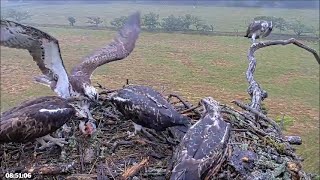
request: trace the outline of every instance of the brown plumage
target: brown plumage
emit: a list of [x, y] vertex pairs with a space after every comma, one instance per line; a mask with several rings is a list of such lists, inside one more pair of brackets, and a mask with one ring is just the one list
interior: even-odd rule
[[181, 142], [177, 148], [172, 158], [173, 162], [173, 167], [171, 176], [169, 180], [197, 180], [204, 179], [207, 175], [210, 169], [214, 169], [214, 167], [219, 163], [219, 159], [224, 152], [227, 143], [229, 139], [230, 131], [230, 124], [226, 123], [222, 118], [220, 111], [219, 103], [211, 98], [212, 97], [208, 97], [201, 100], [201, 104], [203, 105], [204, 109], [203, 117], [192, 126], [190, 128], [183, 138]]
[[54, 91], [60, 96], [65, 98], [70, 96], [69, 93], [69, 89], [68, 76], [66, 71], [61, 57], [59, 45], [58, 40], [46, 33], [30, 26], [26, 26], [15, 22], [1, 19], [1, 46], [3, 46], [11, 48], [24, 49], [28, 50], [33, 59], [36, 63], [44, 76], [40, 77], [36, 77], [36, 79], [45, 79]]
[[108, 44], [104, 47], [96, 51], [92, 54], [85, 58], [84, 58], [82, 62], [74, 67], [71, 72], [71, 76], [86, 76], [88, 79], [93, 72], [93, 71], [100, 66], [113, 61], [120, 60], [125, 58], [132, 52], [135, 47], [135, 43], [138, 38], [140, 31], [140, 13], [136, 12], [129, 17], [126, 24], [119, 30], [117, 35], [112, 42]]
[[118, 34], [113, 41], [95, 52], [91, 55], [83, 59], [83, 61], [72, 69], [70, 77], [68, 76], [61, 57], [58, 40], [46, 33], [38, 29], [11, 21], [1, 19], [1, 46], [11, 47], [9, 48], [27, 49], [33, 57], [42, 72], [46, 76], [39, 76], [34, 79], [38, 82], [49, 86], [60, 96], [65, 98], [82, 95], [94, 100], [97, 100], [97, 93], [95, 89], [91, 84], [90, 78], [95, 69], [102, 65], [110, 62], [124, 59], [133, 51], [140, 32], [140, 13], [137, 12], [129, 16], [127, 23], [119, 30]]
[[[95, 88], [91, 84], [90, 77], [95, 69], [104, 64], [114, 61], [123, 59], [129, 55], [133, 51], [140, 32], [140, 13], [138, 12], [129, 16], [127, 23], [120, 29], [118, 34], [111, 43], [86, 58], [78, 65], [73, 68], [70, 76], [68, 76], [61, 57], [58, 40], [44, 32], [29, 26], [22, 25], [18, 23], [1, 19], [1, 46], [11, 47], [9, 48], [27, 49], [30, 53], [44, 75], [42, 76], [35, 77], [36, 82], [49, 86], [62, 98], [79, 97], [86, 97], [93, 101], [98, 101], [98, 94]], [[91, 125], [94, 127], [94, 121], [89, 109], [89, 103], [86, 101], [82, 103], [82, 108], [91, 120], [93, 121]]]
[[25, 142], [32, 141], [36, 139], [47, 135], [55, 131], [65, 124], [69, 120], [74, 117], [76, 112], [73, 106], [69, 105], [65, 99], [59, 97], [51, 96], [45, 96], [47, 97], [36, 98], [38, 99], [23, 102], [22, 104], [7, 111], [1, 114], [0, 129], [0, 143], [9, 142]]

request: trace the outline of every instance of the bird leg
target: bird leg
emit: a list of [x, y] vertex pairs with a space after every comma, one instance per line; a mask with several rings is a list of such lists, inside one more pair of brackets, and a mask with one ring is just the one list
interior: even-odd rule
[[255, 43], [256, 38], [256, 34], [254, 33], [253, 32], [252, 39], [252, 43]]
[[139, 131], [140, 133], [143, 127], [140, 125], [133, 122], [134, 128], [134, 132], [133, 133], [128, 131], [128, 135], [129, 139], [130, 137], [134, 137]]
[[[39, 147], [40, 150], [50, 147], [56, 144], [57, 145], [61, 147], [65, 146], [64, 145], [64, 144], [68, 144], [68, 142], [63, 138], [54, 138], [48, 134], [48, 135], [45, 136], [37, 139], [37, 140], [41, 145], [41, 147]], [[47, 141], [51, 141], [51, 143], [45, 142], [45, 140]]]

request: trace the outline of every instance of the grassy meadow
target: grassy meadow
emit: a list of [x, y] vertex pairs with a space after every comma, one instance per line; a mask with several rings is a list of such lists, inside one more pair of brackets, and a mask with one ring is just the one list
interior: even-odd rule
[[[120, 88], [128, 78], [131, 83], [149, 85], [159, 90], [165, 89], [165, 94], [175, 93], [196, 104], [204, 96], [211, 96], [220, 102], [227, 103], [235, 99], [246, 101], [249, 97], [246, 92], [248, 85], [244, 75], [248, 64], [246, 56], [250, 41], [242, 37], [235, 37], [192, 35], [173, 33], [152, 33], [142, 32], [133, 53], [125, 60], [111, 63], [97, 69], [92, 77], [93, 83], [99, 83], [109, 88]], [[304, 167], [307, 171], [319, 173], [319, 160], [316, 154], [319, 150], [319, 67], [313, 55], [293, 45], [270, 47], [257, 51], [256, 56], [258, 62], [255, 74], [255, 78], [268, 93], [269, 97], [264, 102], [269, 111], [269, 116], [276, 119], [285, 115], [289, 117], [291, 123], [286, 128], [286, 134], [300, 135], [303, 139], [303, 145], [297, 146], [298, 152], [305, 160]], [[147, 5], [108, 4], [104, 5], [66, 5], [62, 6], [54, 5], [44, 8], [44, 6], [28, 6], [19, 8], [28, 9], [33, 15], [31, 20], [25, 22], [42, 23], [67, 24], [67, 16], [76, 16], [77, 23], [85, 23], [87, 16], [102, 16], [109, 22], [115, 17], [126, 15], [136, 10], [141, 10], [143, 14], [151, 11], [159, 13], [162, 17], [172, 13], [176, 15], [189, 13], [200, 16], [208, 22], [215, 24], [220, 31], [232, 31], [235, 27], [244, 28], [244, 21], [258, 15], [278, 15], [285, 18], [300, 18], [304, 22], [316, 26], [318, 21], [317, 11], [313, 10], [238, 8], [210, 7], [199, 7], [194, 9], [190, 6], [179, 6], [180, 11], [174, 6], [163, 5], [159, 7]], [[50, 89], [32, 82], [32, 78], [41, 73], [27, 51], [1, 47], [1, 112], [25, 100], [46, 95], [53, 95]], [[37, 27], [59, 39], [62, 56], [66, 67], [69, 70], [80, 61], [82, 57], [108, 43], [116, 33], [114, 31], [100, 30], [49, 28]], [[319, 52], [319, 42], [303, 42], [314, 48]]]

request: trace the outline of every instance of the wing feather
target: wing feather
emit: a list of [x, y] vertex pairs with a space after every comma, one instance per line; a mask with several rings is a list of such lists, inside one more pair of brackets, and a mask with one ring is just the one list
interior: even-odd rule
[[129, 17], [127, 23], [119, 30], [118, 34], [111, 43], [99, 50], [98, 50], [91, 55], [85, 58], [83, 62], [73, 68], [71, 74], [73, 76], [85, 76], [90, 77], [94, 70], [100, 66], [110, 62], [123, 59], [127, 57], [133, 50], [135, 46], [136, 41], [138, 38], [140, 31], [140, 13], [136, 12]]
[[21, 109], [9, 113], [5, 116], [1, 116], [0, 125], [0, 143], [5, 142], [24, 142], [31, 141], [35, 139], [46, 135], [53, 132], [59, 128], [75, 115], [75, 111], [73, 107], [69, 105], [64, 101], [60, 99], [60, 101], [46, 101], [46, 98], [42, 103], [32, 104]]
[[24, 101], [17, 106], [13, 107], [14, 108], [9, 109], [1, 114], [1, 117], [8, 116], [9, 114], [13, 114], [15, 112], [30, 106], [34, 105], [39, 104], [50, 101], [59, 101], [63, 100], [62, 98], [55, 96], [43, 96], [45, 97], [41, 97], [36, 99], [28, 100]]
[[56, 81], [61, 78], [61, 81], [57, 83], [58, 94], [68, 94], [69, 90], [68, 76], [63, 63], [61, 56], [58, 40], [46, 33], [30, 26], [26, 26], [15, 22], [1, 19], [1, 46], [3, 46], [11, 48], [24, 49], [28, 50], [33, 59], [36, 63], [43, 74], [48, 77], [49, 81]]
[[245, 37], [247, 37], [251, 38], [252, 34], [260, 29], [261, 29], [261, 25], [260, 21], [255, 21], [251, 23], [248, 27]]
[[262, 37], [266, 37], [269, 36], [272, 30], [272, 28], [268, 28], [264, 34], [263, 33]]

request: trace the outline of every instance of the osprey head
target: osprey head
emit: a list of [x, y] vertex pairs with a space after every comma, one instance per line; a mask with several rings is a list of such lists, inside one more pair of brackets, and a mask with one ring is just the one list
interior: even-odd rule
[[205, 112], [212, 111], [214, 111], [219, 105], [220, 104], [211, 97], [205, 97], [207, 98], [203, 98], [200, 102], [201, 105], [203, 105]]
[[79, 127], [81, 132], [85, 135], [92, 135], [96, 130], [96, 123], [89, 109], [90, 103], [90, 101], [84, 97], [83, 97], [79, 96], [81, 97], [76, 97], [68, 98], [67, 100], [71, 106], [72, 105], [75, 109], [76, 111], [76, 115], [80, 120], [80, 122]]
[[97, 90], [92, 86], [88, 84], [83, 84], [84, 96], [90, 99], [91, 101], [96, 102], [98, 101], [98, 97], [99, 97]]

